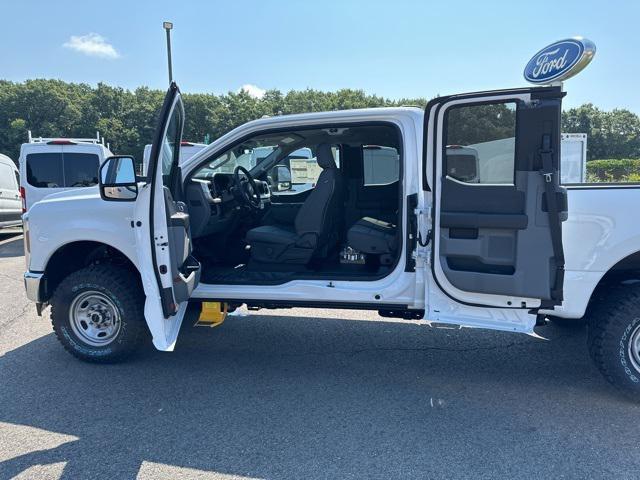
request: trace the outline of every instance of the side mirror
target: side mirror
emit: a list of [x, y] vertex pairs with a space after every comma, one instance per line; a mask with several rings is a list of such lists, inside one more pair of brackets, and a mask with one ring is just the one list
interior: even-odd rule
[[276, 165], [273, 169], [273, 175], [276, 187], [276, 191], [285, 191], [291, 189], [291, 172], [289, 168], [285, 165]]
[[113, 156], [106, 159], [100, 168], [100, 179], [99, 186], [102, 199], [108, 201], [135, 201], [138, 194], [138, 189], [135, 172], [135, 163], [133, 158], [128, 156]]

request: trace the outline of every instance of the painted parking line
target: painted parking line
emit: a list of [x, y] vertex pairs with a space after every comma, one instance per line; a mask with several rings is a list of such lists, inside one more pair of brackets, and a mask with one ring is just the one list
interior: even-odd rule
[[[17, 240], [22, 239], [23, 235], [22, 232], [21, 232], [15, 231], [17, 232], [1, 232], [0, 235], [0, 246], [11, 242]], [[7, 234], [8, 238], [4, 238]]]

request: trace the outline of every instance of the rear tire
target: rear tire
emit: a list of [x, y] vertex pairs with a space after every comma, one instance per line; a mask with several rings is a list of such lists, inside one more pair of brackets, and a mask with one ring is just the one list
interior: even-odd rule
[[590, 356], [606, 379], [625, 394], [636, 401], [640, 401], [640, 285], [619, 285], [610, 287], [605, 295], [600, 296], [595, 303], [588, 317], [588, 345]]
[[114, 363], [124, 360], [136, 351], [140, 345], [146, 331], [144, 316], [144, 294], [135, 273], [130, 270], [112, 265], [94, 265], [72, 273], [59, 284], [51, 299], [51, 320], [55, 334], [66, 350], [76, 357], [84, 361], [96, 363]]

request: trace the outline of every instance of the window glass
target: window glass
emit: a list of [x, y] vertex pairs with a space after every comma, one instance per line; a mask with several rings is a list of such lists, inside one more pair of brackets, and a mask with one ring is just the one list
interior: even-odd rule
[[399, 180], [399, 155], [397, 150], [392, 147], [365, 145], [363, 148], [363, 159], [364, 181], [364, 186], [385, 185], [395, 182]]
[[278, 145], [258, 146], [253, 146], [254, 140], [250, 143], [243, 144], [231, 150], [225, 152], [206, 164], [196, 175], [197, 178], [210, 178], [216, 173], [225, 173], [232, 174], [237, 166], [241, 166], [250, 171], [258, 164], [278, 149]]
[[317, 163], [317, 159], [312, 153], [311, 149], [307, 147], [297, 150], [287, 157], [291, 170], [291, 184], [296, 185], [315, 184], [320, 174], [321, 170]]
[[561, 139], [561, 160], [560, 165], [561, 183], [566, 185], [587, 184], [611, 184], [640, 183], [640, 158], [601, 158], [587, 159], [588, 143], [587, 133], [563, 133]]
[[27, 166], [27, 182], [34, 187], [47, 188], [59, 188], [64, 187], [63, 172], [63, 163], [62, 152], [58, 153], [42, 153], [30, 154], [26, 156]]
[[[586, 162], [586, 183], [640, 183], [640, 159], [594, 159]], [[565, 168], [563, 164], [560, 168]]]
[[160, 161], [162, 169], [163, 181], [165, 185], [169, 182], [169, 178], [174, 164], [178, 162], [179, 148], [178, 149], [181, 139], [182, 121], [181, 114], [181, 110], [177, 104], [170, 117], [166, 132], [161, 142]]
[[13, 182], [14, 172], [9, 166], [4, 164], [0, 164], [0, 189], [15, 190], [16, 188]]
[[87, 153], [72, 153], [51, 152], [47, 153], [27, 154], [27, 181], [30, 185], [41, 188], [83, 187], [97, 185], [98, 181], [99, 159], [98, 155]]
[[449, 177], [465, 183], [496, 184], [509, 184], [513, 186], [515, 166], [516, 103], [501, 103], [496, 104], [453, 107], [448, 111], [446, 120], [445, 174]]
[[[291, 169], [292, 184], [302, 186], [314, 187], [323, 169], [318, 165], [316, 156], [312, 156], [311, 148], [306, 147], [293, 152], [289, 157]], [[340, 152], [339, 147], [334, 145], [331, 149], [334, 160], [339, 169], [340, 163]]]
[[97, 155], [85, 153], [63, 153], [64, 177], [65, 187], [83, 187], [97, 185], [98, 181], [99, 160]]

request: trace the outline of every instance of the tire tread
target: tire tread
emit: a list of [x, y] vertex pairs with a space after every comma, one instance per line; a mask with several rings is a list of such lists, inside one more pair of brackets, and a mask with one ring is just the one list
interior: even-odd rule
[[[135, 352], [143, 339], [146, 327], [140, 319], [144, 320], [144, 296], [135, 273], [126, 268], [109, 264], [95, 264], [76, 271], [67, 276], [58, 286], [52, 296], [50, 302], [51, 307], [50, 318], [55, 335], [66, 350], [75, 357], [86, 362], [97, 363], [116, 363], [125, 360]], [[118, 349], [115, 353], [108, 356], [94, 356], [83, 354], [71, 346], [60, 330], [60, 326], [55, 319], [59, 308], [65, 310], [63, 296], [66, 289], [81, 284], [88, 283], [97, 285], [112, 291], [117, 297], [119, 302], [129, 314], [127, 321], [128, 334], [130, 335], [126, 347]], [[64, 311], [61, 315], [66, 315], [68, 311]]]
[[625, 383], [620, 373], [619, 362], [616, 355], [612, 355], [612, 348], [621, 341], [613, 334], [620, 329], [624, 330], [630, 319], [640, 315], [640, 285], [613, 285], [602, 291], [593, 301], [587, 320], [587, 338], [588, 350], [591, 358], [605, 379], [623, 393], [637, 401], [639, 391], [638, 387], [634, 388], [629, 383]]

